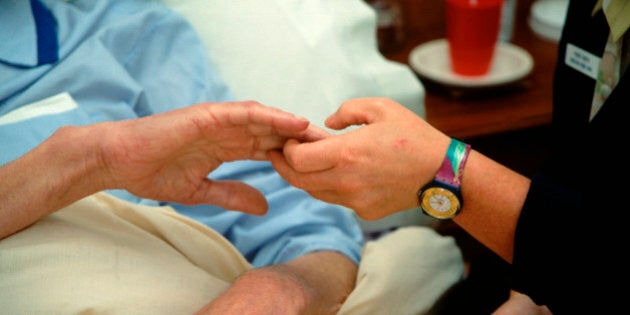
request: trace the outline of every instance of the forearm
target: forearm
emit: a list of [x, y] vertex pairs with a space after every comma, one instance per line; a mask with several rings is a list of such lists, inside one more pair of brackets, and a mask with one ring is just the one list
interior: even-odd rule
[[339, 253], [330, 251], [321, 251], [302, 256], [286, 263], [257, 268], [248, 271], [237, 278], [228, 290], [202, 308], [197, 314], [233, 314], [240, 315], [244, 313], [251, 314], [296, 314], [311, 315], [336, 314], [354, 287], [357, 273], [357, 267], [351, 260]]
[[83, 197], [100, 190], [99, 182], [94, 180], [93, 174], [98, 170], [98, 152], [95, 148], [95, 142], [89, 139], [99, 139], [96, 135], [87, 136], [86, 133], [93, 132], [95, 128], [91, 127], [65, 127], [60, 129], [40, 145], [21, 157], [5, 165], [0, 168], [0, 218], [0, 240], [32, 224], [43, 217]]
[[328, 251], [322, 251], [305, 255], [284, 264], [276, 265], [272, 267], [288, 273], [303, 281], [304, 287], [312, 289], [312, 302], [308, 305], [321, 307], [315, 314], [333, 314], [337, 313], [342, 304], [353, 289], [355, 285], [357, 270], [357, 266], [349, 259], [340, 253]]
[[466, 165], [462, 185], [462, 192], [465, 203], [462, 212], [453, 220], [459, 225], [478, 240], [508, 262], [512, 262], [514, 248], [514, 234], [519, 216], [529, 189], [530, 180], [481, 154], [473, 150]]
[[[339, 253], [330, 251], [323, 251], [307, 254], [288, 262], [254, 269], [240, 276], [226, 293], [220, 299], [214, 300], [219, 306], [210, 313], [238, 314], [241, 309], [233, 306], [235, 300], [249, 300], [249, 304], [245, 309], [253, 313], [259, 312], [266, 315], [272, 308], [276, 313], [289, 314], [336, 314], [341, 306], [355, 286], [357, 267], [351, 260]], [[248, 296], [251, 292], [258, 292], [253, 296]], [[228, 308], [221, 308], [226, 304]], [[274, 301], [271, 304], [265, 301]]]

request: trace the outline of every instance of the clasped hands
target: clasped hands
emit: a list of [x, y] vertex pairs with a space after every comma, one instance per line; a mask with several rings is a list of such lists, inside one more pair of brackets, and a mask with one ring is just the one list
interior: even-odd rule
[[295, 115], [254, 102], [206, 103], [134, 120], [105, 123], [116, 125], [106, 127], [100, 146], [107, 172], [105, 182], [113, 183], [106, 188], [123, 188], [142, 197], [191, 204], [207, 203], [252, 214], [265, 214], [267, 207], [265, 197], [252, 187], [238, 181], [212, 181], [206, 176], [223, 162], [241, 159], [270, 160], [280, 175], [291, 184], [306, 191], [317, 199], [350, 207], [365, 219], [373, 220], [417, 206], [416, 193], [423, 184], [429, 182], [433, 175], [425, 170], [439, 165], [451, 139], [403, 106], [386, 98], [358, 98], [346, 102], [324, 122], [331, 129], [340, 130], [352, 126], [360, 127], [339, 135], [333, 135]]
[[254, 160], [265, 160], [267, 151], [281, 148], [287, 138], [311, 141], [321, 138], [326, 135], [321, 129], [315, 128], [305, 119], [252, 101], [247, 102], [209, 103], [198, 104], [177, 110], [133, 120], [107, 123], [113, 125], [100, 145], [107, 171], [105, 182], [113, 183], [110, 188], [121, 188], [145, 198], [189, 204], [211, 204], [252, 214], [265, 214], [267, 207], [266, 199], [259, 191], [239, 181], [213, 181], [206, 177], [223, 162], [247, 159]]

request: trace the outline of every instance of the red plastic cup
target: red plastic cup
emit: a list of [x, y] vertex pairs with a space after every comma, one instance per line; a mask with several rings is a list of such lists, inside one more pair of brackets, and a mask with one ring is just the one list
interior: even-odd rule
[[501, 13], [503, 0], [446, 0], [446, 26], [451, 68], [454, 73], [466, 76], [482, 76], [489, 72], [491, 64], [498, 41]]

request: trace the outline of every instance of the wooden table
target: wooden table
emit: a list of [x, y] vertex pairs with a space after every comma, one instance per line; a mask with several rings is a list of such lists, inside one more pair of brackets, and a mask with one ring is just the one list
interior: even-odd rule
[[[532, 0], [517, 0], [517, 7], [514, 34], [511, 42], [529, 51], [534, 60], [534, 67], [530, 75], [517, 85], [507, 89], [498, 90], [460, 97], [456, 97], [451, 93], [446, 93], [429, 82], [423, 81], [427, 90], [425, 102], [427, 120], [436, 127], [450, 136], [465, 139], [549, 125], [551, 121], [552, 78], [556, 60], [557, 44], [541, 38], [531, 31], [527, 23]], [[404, 42], [393, 51], [384, 51], [386, 58], [407, 64], [409, 54], [414, 47], [428, 41], [445, 37], [444, 0], [398, 0], [402, 9], [404, 36]]]

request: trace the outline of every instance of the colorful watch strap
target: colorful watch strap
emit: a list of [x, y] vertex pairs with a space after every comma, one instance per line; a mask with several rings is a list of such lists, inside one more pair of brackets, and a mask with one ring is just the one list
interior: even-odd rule
[[435, 180], [459, 190], [460, 186], [464, 167], [471, 149], [471, 146], [454, 138], [453, 137], [449, 146], [444, 160], [436, 176]]

